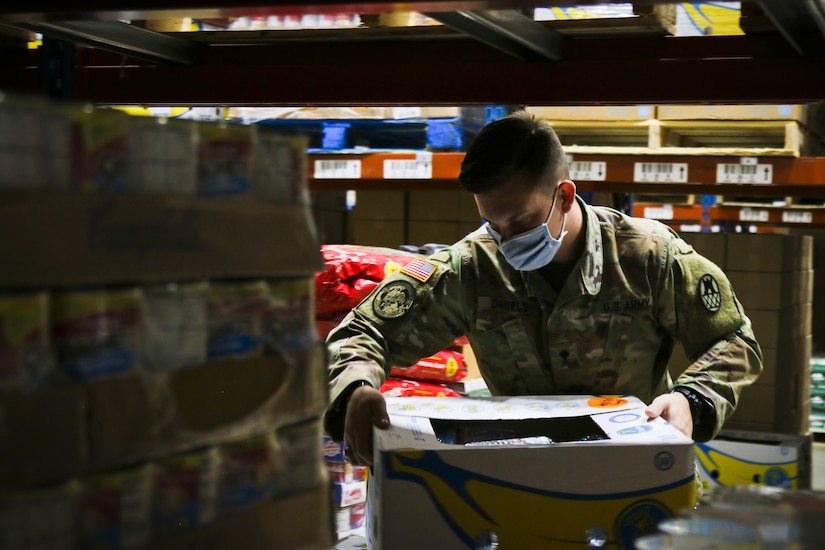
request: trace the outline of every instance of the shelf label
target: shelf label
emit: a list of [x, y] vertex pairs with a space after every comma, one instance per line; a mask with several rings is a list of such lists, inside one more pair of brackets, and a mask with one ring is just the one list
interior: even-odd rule
[[808, 224], [813, 223], [813, 217], [812, 212], [808, 211], [796, 211], [792, 210], [788, 211], [787, 210], [782, 212], [782, 221], [786, 223], [804, 223]]
[[663, 163], [644, 162], [640, 163], [634, 163], [634, 182], [663, 182], [686, 183], [688, 180], [688, 163]]
[[739, 220], [749, 222], [769, 222], [769, 210], [756, 210], [749, 208], [742, 208], [739, 213]]
[[717, 165], [717, 183], [739, 183], [768, 184], [772, 183], [772, 172], [773, 166], [770, 164], [743, 164], [721, 163]]
[[384, 160], [383, 172], [385, 179], [432, 179], [432, 158], [418, 158], [407, 160]]
[[569, 164], [570, 179], [584, 181], [606, 181], [606, 162], [597, 162], [575, 161]]
[[668, 204], [655, 207], [645, 207], [643, 212], [645, 218], [665, 220], [670, 220], [674, 219], [673, 206]]
[[314, 161], [314, 179], [359, 179], [361, 176], [361, 160], [340, 160], [325, 159]]

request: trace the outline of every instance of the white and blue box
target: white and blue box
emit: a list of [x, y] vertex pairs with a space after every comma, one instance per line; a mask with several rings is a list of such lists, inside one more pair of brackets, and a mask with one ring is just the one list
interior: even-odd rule
[[784, 489], [811, 489], [811, 461], [812, 443], [810, 435], [804, 436], [763, 432], [732, 430], [723, 430], [712, 441], [696, 444], [696, 458], [702, 484], [706, 491], [722, 486], [753, 485], [777, 487]]
[[695, 505], [697, 494], [694, 442], [662, 419], [649, 420], [645, 414], [646, 404], [632, 396], [588, 396], [583, 395], [461, 398], [409, 397], [386, 399], [392, 428], [375, 431], [374, 466], [368, 487], [368, 547], [395, 550], [427, 548], [478, 548], [486, 540], [496, 540], [501, 548], [583, 548], [588, 538], [601, 539], [606, 548], [631, 548], [638, 537], [655, 532], [657, 523]]

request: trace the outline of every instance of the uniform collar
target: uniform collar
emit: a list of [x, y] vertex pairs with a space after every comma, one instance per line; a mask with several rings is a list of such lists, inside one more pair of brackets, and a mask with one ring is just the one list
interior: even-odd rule
[[552, 297], [554, 301], [558, 299], [562, 303], [582, 295], [596, 295], [601, 291], [603, 267], [603, 257], [602, 234], [598, 216], [589, 205], [587, 205], [577, 194], [576, 199], [581, 207], [583, 220], [582, 228], [585, 232], [585, 246], [583, 252], [576, 262], [562, 290], [557, 293], [543, 277], [538, 270], [521, 272], [529, 296]]
[[586, 232], [586, 243], [582, 256], [579, 261], [580, 269], [580, 278], [583, 293], [596, 295], [601, 291], [604, 258], [603, 249], [603, 239], [599, 219], [594, 210], [577, 195], [576, 198], [580, 205], [584, 220], [582, 224]]

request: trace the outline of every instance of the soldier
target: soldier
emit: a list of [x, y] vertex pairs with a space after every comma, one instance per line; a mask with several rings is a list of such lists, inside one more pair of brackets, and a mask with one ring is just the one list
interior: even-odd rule
[[[378, 389], [392, 365], [406, 366], [449, 346], [457, 336], [467, 335], [488, 388], [495, 395], [584, 394], [631, 394], [649, 403], [647, 417], [661, 417], [698, 442], [712, 439], [735, 409], [742, 388], [755, 380], [762, 371], [761, 348], [724, 272], [658, 221], [630, 217], [610, 208], [589, 206], [577, 194], [560, 141], [549, 124], [521, 111], [487, 125], [473, 141], [462, 164], [459, 181], [473, 195], [484, 225], [458, 242], [389, 276], [328, 335], [331, 402], [324, 419], [326, 431], [334, 438], [344, 441], [353, 464], [372, 464], [372, 426], [385, 429], [389, 426], [385, 402]], [[682, 343], [692, 365], [673, 382], [667, 368], [675, 339]]]

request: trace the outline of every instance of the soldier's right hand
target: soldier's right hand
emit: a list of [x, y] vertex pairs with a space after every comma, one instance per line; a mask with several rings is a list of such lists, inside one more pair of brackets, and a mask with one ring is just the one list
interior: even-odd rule
[[373, 426], [383, 429], [388, 429], [390, 425], [385, 399], [378, 389], [367, 386], [363, 386], [356, 389], [350, 397], [347, 407], [345, 422], [344, 439], [345, 447], [349, 460], [353, 465], [362, 466], [372, 466], [373, 456]]

